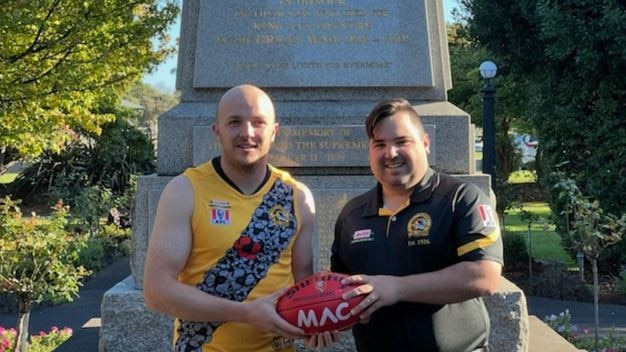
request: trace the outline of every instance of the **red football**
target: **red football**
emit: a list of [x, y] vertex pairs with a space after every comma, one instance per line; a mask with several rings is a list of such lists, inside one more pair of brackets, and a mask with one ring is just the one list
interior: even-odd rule
[[364, 299], [365, 295], [360, 295], [347, 300], [341, 299], [344, 293], [354, 289], [357, 285], [342, 285], [341, 280], [349, 275], [330, 272], [318, 272], [296, 283], [282, 296], [278, 300], [276, 304], [276, 310], [281, 317], [293, 325], [300, 327], [308, 334], [347, 329], [359, 321], [359, 317], [351, 315], [350, 310], [357, 305]]

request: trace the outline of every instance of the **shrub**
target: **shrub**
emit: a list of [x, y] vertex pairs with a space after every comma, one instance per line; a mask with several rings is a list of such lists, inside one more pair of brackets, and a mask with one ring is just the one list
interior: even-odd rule
[[619, 294], [626, 295], [626, 270], [625, 270], [620, 273], [618, 278], [616, 281], [616, 289]]
[[17, 320], [20, 324], [16, 340], [16, 350], [21, 351], [27, 343], [28, 329], [28, 318], [33, 304], [48, 299], [53, 301], [62, 300], [71, 300], [78, 291], [80, 284], [80, 279], [89, 273], [83, 268], [74, 266], [78, 255], [77, 250], [84, 245], [84, 238], [80, 236], [72, 236], [67, 231], [67, 208], [59, 203], [50, 217], [45, 219], [34, 216], [24, 219], [17, 204], [8, 198], [2, 198], [0, 202], [0, 262], [0, 292], [11, 293], [17, 297], [19, 307]]
[[[31, 352], [49, 352], [53, 351], [71, 337], [73, 333], [72, 329], [68, 327], [61, 329], [53, 325], [50, 332], [41, 331], [38, 335], [31, 336], [28, 351]], [[6, 329], [0, 326], [0, 352], [10, 351], [14, 344], [17, 333], [15, 329]]]
[[503, 237], [503, 252], [505, 264], [506, 267], [511, 269], [523, 267], [527, 267], [529, 253], [528, 252], [526, 241], [522, 236], [510, 234], [505, 234]]
[[534, 276], [532, 282], [528, 283], [529, 287], [525, 291], [530, 295], [565, 300], [590, 302], [593, 301], [593, 294], [591, 288], [584, 283], [577, 279], [577, 273], [567, 271], [563, 265], [553, 265], [544, 268], [543, 272]]
[[[544, 322], [555, 331], [579, 349], [590, 351], [595, 351], [595, 339], [588, 328], [583, 326], [581, 327], [571, 323], [571, 316], [568, 309], [558, 315], [553, 314], [544, 318]], [[603, 352], [617, 352], [626, 351], [626, 337], [620, 335], [614, 331], [610, 331], [608, 334], [600, 336], [598, 340], [598, 347]]]
[[78, 194], [85, 188], [93, 186], [109, 189], [114, 195], [123, 194], [128, 187], [132, 186], [131, 175], [136, 174], [146, 174], [154, 172], [155, 168], [154, 148], [151, 139], [123, 118], [119, 118], [114, 122], [103, 125], [101, 136], [79, 132], [76, 139], [67, 145], [60, 153], [46, 152], [34, 163], [22, 172], [12, 184], [10, 191], [15, 197], [25, 200], [35, 200], [35, 195], [47, 195], [54, 201], [60, 197], [72, 206], [75, 205], [72, 199], [73, 195]]

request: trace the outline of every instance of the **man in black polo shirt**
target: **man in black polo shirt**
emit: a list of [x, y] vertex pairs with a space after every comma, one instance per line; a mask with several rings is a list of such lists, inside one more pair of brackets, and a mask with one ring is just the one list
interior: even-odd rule
[[367, 117], [366, 128], [369, 140], [370, 166], [378, 183], [372, 190], [349, 201], [337, 220], [331, 258], [331, 270], [351, 274], [346, 283], [358, 283], [359, 287], [345, 295], [346, 299], [360, 294], [368, 296], [352, 312], [361, 316], [361, 323], [352, 328], [358, 351], [439, 351], [446, 352], [487, 351], [490, 322], [481, 297], [493, 293], [498, 285], [502, 264], [502, 244], [496, 215], [488, 197], [474, 185], [430, 169], [427, 158], [430, 142], [417, 113], [405, 99], [396, 99], [379, 103]]

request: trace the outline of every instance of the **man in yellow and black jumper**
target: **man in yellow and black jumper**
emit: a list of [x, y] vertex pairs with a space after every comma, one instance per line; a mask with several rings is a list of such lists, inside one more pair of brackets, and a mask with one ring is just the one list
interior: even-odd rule
[[[305, 338], [302, 330], [286, 322], [276, 312], [274, 302], [290, 285], [312, 273], [312, 234], [314, 222], [314, 202], [309, 189], [286, 173], [267, 164], [269, 151], [278, 131], [273, 103], [265, 91], [250, 85], [241, 85], [228, 90], [219, 101], [213, 131], [221, 147], [221, 156], [197, 167], [188, 169], [168, 183], [161, 196], [149, 244], [144, 277], [144, 297], [148, 307], [176, 318], [173, 345], [175, 351], [294, 351], [293, 338]], [[322, 335], [309, 338], [309, 344], [324, 346], [317, 339]]]
[[496, 216], [488, 197], [474, 185], [429, 168], [428, 159], [430, 141], [416, 112], [405, 99], [395, 99], [379, 103], [368, 116], [366, 126], [369, 142], [370, 166], [378, 183], [372, 190], [349, 201], [337, 219], [331, 257], [331, 270], [354, 275], [343, 281], [360, 285], [345, 295], [345, 299], [361, 294], [367, 296], [352, 312], [361, 316], [361, 323], [352, 328], [358, 352], [379, 351], [409, 352], [420, 351], [463, 352], [488, 350], [489, 318], [480, 296], [492, 294], [497, 288], [502, 267], [502, 244]]

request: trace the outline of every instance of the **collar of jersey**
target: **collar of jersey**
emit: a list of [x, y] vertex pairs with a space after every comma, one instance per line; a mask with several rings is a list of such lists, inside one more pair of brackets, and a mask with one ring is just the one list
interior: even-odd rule
[[[433, 170], [430, 167], [421, 181], [415, 188], [410, 198], [412, 203], [419, 203], [428, 200], [434, 190], [439, 178], [437, 173]], [[373, 191], [373, 197], [370, 198], [364, 210], [364, 217], [377, 216], [379, 215], [379, 209], [383, 208], [382, 189], [382, 185], [379, 182]]]

